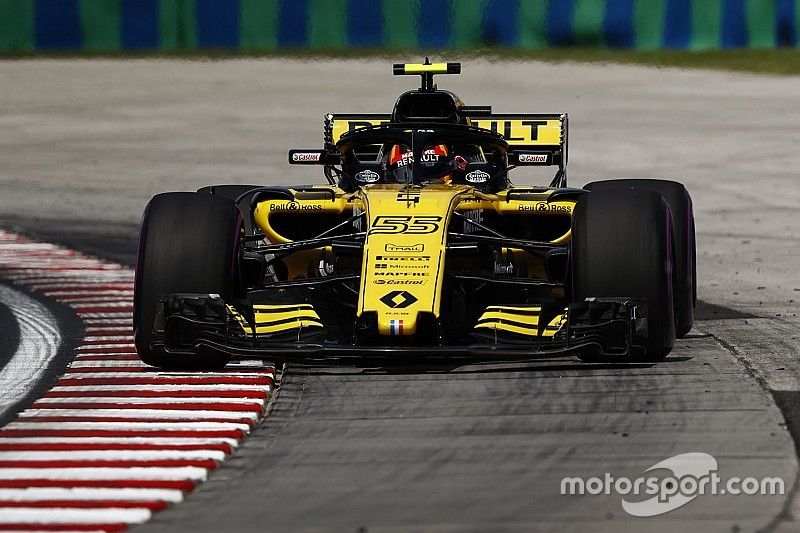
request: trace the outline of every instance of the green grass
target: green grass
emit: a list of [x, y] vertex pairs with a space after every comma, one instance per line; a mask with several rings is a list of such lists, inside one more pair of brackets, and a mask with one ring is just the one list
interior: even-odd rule
[[[458, 60], [467, 62], [474, 59], [490, 59], [517, 61], [534, 60], [553, 62], [571, 61], [593, 63], [632, 64], [659, 67], [670, 67], [723, 70], [778, 75], [800, 75], [800, 49], [741, 49], [706, 51], [666, 50], [641, 51], [598, 48], [553, 48], [527, 51], [503, 48], [469, 49], [461, 51], [429, 51], [432, 60]], [[148, 53], [84, 53], [74, 52], [35, 54], [0, 54], [0, 59], [57, 58], [173, 58], [207, 60], [246, 57], [313, 58], [347, 59], [362, 58], [384, 58], [390, 61], [420, 61], [427, 52], [418, 50], [363, 49], [250, 51], [210, 50], [192, 50]]]

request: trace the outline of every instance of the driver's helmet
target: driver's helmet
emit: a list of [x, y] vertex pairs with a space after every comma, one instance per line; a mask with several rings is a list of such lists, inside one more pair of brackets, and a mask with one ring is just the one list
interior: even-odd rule
[[[397, 183], [411, 183], [413, 180], [413, 154], [410, 148], [405, 145], [395, 144], [389, 151], [387, 162], [387, 181]], [[450, 166], [453, 162], [450, 151], [445, 145], [435, 145], [423, 151], [420, 163], [421, 167], [434, 167]], [[441, 178], [446, 182], [449, 182], [449, 174]]]

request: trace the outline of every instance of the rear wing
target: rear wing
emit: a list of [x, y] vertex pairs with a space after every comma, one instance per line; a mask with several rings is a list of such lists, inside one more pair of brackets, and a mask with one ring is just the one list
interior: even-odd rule
[[[463, 111], [467, 124], [490, 130], [502, 135], [509, 145], [509, 163], [515, 166], [559, 166], [552, 186], [565, 186], [568, 142], [568, 114], [492, 114], [490, 108], [473, 108], [465, 107]], [[331, 150], [344, 133], [360, 128], [390, 123], [392, 116], [388, 114], [329, 114], [325, 116], [324, 133], [325, 148]], [[475, 114], [469, 113], [474, 109]]]
[[381, 125], [390, 123], [391, 119], [391, 114], [329, 114], [325, 116], [324, 131], [324, 140], [325, 148], [332, 150], [343, 134], [361, 128]]

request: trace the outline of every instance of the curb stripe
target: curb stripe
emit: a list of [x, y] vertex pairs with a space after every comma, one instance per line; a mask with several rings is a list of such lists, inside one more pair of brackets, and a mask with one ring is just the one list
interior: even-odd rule
[[177, 377], [165, 375], [155, 375], [151, 377], [130, 377], [126, 374], [121, 376], [105, 376], [101, 374], [88, 376], [75, 375], [59, 380], [59, 385], [69, 386], [84, 385], [109, 385], [113, 384], [130, 385], [157, 385], [161, 384], [182, 385], [205, 384], [231, 385], [248, 384], [272, 385], [272, 379], [268, 377], [262, 378], [248, 378], [226, 377]]
[[102, 410], [87, 409], [83, 410], [44, 410], [18, 417], [12, 424], [52, 422], [95, 422], [99, 423], [108, 422], [137, 423], [144, 424], [163, 423], [186, 426], [198, 424], [204, 425], [210, 423], [241, 426], [248, 429], [254, 422], [258, 415], [247, 417], [236, 417], [237, 413], [211, 412], [215, 417], [205, 413], [174, 411], [157, 410], [153, 412], [140, 410]]
[[93, 446], [114, 445], [124, 446], [129, 445], [153, 445], [168, 448], [175, 446], [193, 445], [211, 447], [216, 445], [227, 446], [232, 449], [238, 446], [238, 440], [227, 438], [197, 438], [175, 437], [62, 437], [37, 436], [33, 437], [20, 437], [0, 438], [0, 445], [7, 446], [15, 446], [27, 444], [32, 445], [63, 445], [67, 446], [78, 445], [89, 447]]
[[[18, 420], [28, 423], [30, 427], [38, 427], [34, 424], [53, 423], [76, 423], [80, 422], [85, 423], [81, 427], [101, 428], [135, 426], [142, 428], [141, 431], [146, 431], [156, 423], [163, 423], [171, 427], [178, 425], [194, 427], [198, 420], [189, 418], [163, 418], [159, 419], [126, 417], [122, 416], [118, 417], [107, 416], [103, 417], [91, 416], [35, 416]], [[213, 424], [217, 427], [235, 427], [247, 432], [253, 427], [254, 421], [250, 419], [226, 419], [203, 419], [203, 428]], [[59, 424], [63, 426], [69, 424]]]
[[38, 451], [77, 451], [100, 450], [117, 450], [142, 451], [146, 450], [169, 451], [219, 451], [229, 455], [232, 451], [232, 447], [227, 444], [175, 444], [171, 445], [159, 444], [132, 443], [128, 444], [98, 443], [66, 443], [62, 442], [46, 443], [35, 443], [31, 442], [15, 444], [8, 444], [0, 442], [0, 455], [9, 451], [31, 452]]
[[203, 398], [223, 398], [227, 399], [242, 398], [249, 398], [266, 400], [267, 392], [263, 390], [205, 390], [201, 389], [195, 390], [168, 391], [172, 397], [165, 397], [161, 394], [167, 391], [122, 389], [114, 390], [62, 390], [62, 388], [52, 390], [45, 394], [45, 398], [63, 398], [67, 399], [80, 398], [85, 402], [92, 398], [125, 397], [129, 400], [142, 400], [146, 398], [156, 398], [165, 401], [184, 401], [187, 396], [199, 401]]
[[14, 523], [12, 524], [0, 524], [0, 531], [52, 531], [75, 532], [88, 532], [111, 533], [122, 531], [128, 528], [128, 524], [121, 523], [113, 524], [36, 524]]
[[216, 468], [218, 462], [210, 460], [194, 460], [190, 459], [180, 460], [112, 460], [44, 460], [39, 461], [31, 460], [0, 460], [0, 472], [4, 469], [33, 469], [37, 468], [60, 469], [97, 468], [111, 468], [122, 469], [138, 467], [143, 468], [172, 468], [195, 467], [201, 469], [212, 470]]
[[87, 387], [78, 385], [59, 385], [51, 389], [51, 393], [60, 392], [94, 392], [101, 396], [103, 391], [114, 392], [130, 392], [137, 395], [150, 392], [157, 393], [164, 391], [170, 392], [174, 396], [195, 391], [202, 392], [213, 392], [222, 395], [226, 393], [242, 393], [253, 394], [264, 393], [267, 397], [270, 390], [262, 385], [238, 385], [234, 388], [225, 384], [186, 384], [177, 390], [172, 385], [156, 384], [142, 385], [132, 384], [112, 384], [110, 385], [96, 385]]
[[95, 480], [71, 478], [59, 479], [44, 479], [31, 478], [27, 479], [20, 479], [0, 480], [0, 489], [17, 488], [64, 488], [75, 489], [79, 488], [108, 489], [147, 489], [178, 490], [184, 493], [193, 491], [196, 486], [195, 482], [191, 480], [169, 480], [125, 478], [119, 479], [99, 479]]
[[52, 487], [32, 488], [28, 487], [24, 489], [6, 489], [0, 488], [0, 500], [11, 502], [24, 502], [33, 501], [37, 502], [52, 501], [58, 501], [63, 502], [81, 500], [88, 503], [106, 500], [121, 501], [158, 501], [172, 503], [183, 501], [183, 492], [179, 490], [142, 488], [126, 488], [116, 489], [103, 487], [99, 488], [70, 488]]
[[[145, 508], [151, 511], [163, 510], [168, 505], [164, 502], [159, 500], [151, 501], [119, 500], [24, 500], [20, 501], [0, 499], [0, 508], [46, 508], [50, 507], [63, 509], [76, 508]], [[5, 511], [0, 511], [0, 521], [3, 513]]]
[[76, 354], [74, 361], [105, 361], [109, 360], [120, 361], [127, 361], [138, 360], [138, 356], [134, 353], [114, 352], [106, 354]]
[[[220, 395], [221, 391], [211, 391], [204, 394], [200, 391], [187, 391], [196, 393], [190, 396], [186, 395], [182, 397], [160, 396], [154, 390], [152, 394], [145, 394], [142, 390], [139, 395], [134, 391], [118, 391], [124, 394], [110, 394], [101, 392], [87, 391], [82, 394], [73, 392], [69, 392], [55, 397], [48, 395], [46, 401], [51, 406], [55, 404], [64, 405], [75, 403], [91, 404], [112, 402], [118, 405], [139, 404], [147, 405], [153, 408], [157, 403], [186, 405], [187, 396], [191, 398], [192, 402], [205, 405], [236, 404], [255, 406], [260, 410], [265, 403], [263, 397], [259, 399], [250, 397], [239, 397], [228, 395], [224, 397]], [[44, 408], [43, 399], [35, 404], [36, 407]]]
[[166, 451], [217, 451], [227, 455], [234, 451], [229, 444], [174, 444], [170, 445], [162, 444], [116, 444], [108, 443], [104, 444], [83, 442], [79, 443], [69, 443], [61, 442], [41, 443], [27, 442], [16, 444], [8, 444], [0, 443], [0, 454], [7, 452], [24, 452], [50, 451], [54, 452], [69, 451], [110, 450], [145, 451], [145, 450]]
[[41, 468], [26, 468], [18, 467], [0, 468], [0, 479], [6, 480], [33, 479], [38, 479], [44, 476], [50, 479], [117, 480], [129, 479], [176, 480], [186, 479], [196, 481], [205, 481], [208, 469], [204, 467], [187, 465], [170, 467], [162, 466], [127, 466], [115, 467], [109, 466], [60, 468], [50, 467], [46, 472]]
[[[171, 373], [173, 374], [162, 374], [149, 367], [127, 366], [119, 366], [113, 362], [114, 366], [95, 366], [72, 368], [66, 370], [67, 373], [84, 374], [102, 374], [100, 375], [112, 374], [116, 377], [138, 376], [142, 373], [157, 375], [160, 377], [182, 377], [186, 374]], [[249, 373], [242, 370], [232, 369], [233, 375], [260, 377], [261, 373]]]
[[150, 511], [146, 509], [128, 509], [114, 508], [86, 510], [54, 508], [48, 509], [26, 508], [6, 509], [0, 514], [0, 523], [5, 524], [13, 523], [34, 525], [38, 526], [43, 523], [67, 524], [80, 523], [107, 523], [113, 520], [125, 523], [142, 523], [149, 519], [151, 515]]
[[206, 460], [221, 461], [225, 459], [225, 452], [213, 450], [172, 450], [168, 449], [146, 450], [114, 450], [102, 449], [100, 450], [76, 450], [54, 451], [33, 450], [19, 451], [0, 451], [0, 461], [5, 461], [10, 458], [14, 460], [43, 461], [52, 461], [103, 460], [110, 458], [128, 461], [157, 460]]
[[108, 533], [112, 533], [122, 531], [128, 528], [128, 524], [120, 523], [86, 524], [71, 523], [73, 524], [39, 524], [17, 523], [9, 523], [7, 524], [0, 524], [0, 531], [82, 531], [80, 532], [96, 531]]
[[232, 403], [180, 403], [180, 409], [176, 409], [176, 404], [172, 403], [112, 403], [107, 401], [100, 402], [74, 402], [64, 403], [40, 401], [34, 403], [33, 407], [26, 412], [31, 411], [33, 415], [51, 410], [64, 410], [75, 411], [88, 410], [96, 413], [103, 410], [112, 410], [116, 409], [133, 410], [143, 409], [149, 411], [162, 411], [157, 416], [166, 416], [179, 413], [184, 414], [191, 411], [201, 411], [191, 416], [238, 417], [243, 413], [260, 413], [263, 407], [260, 403], [255, 404], [251, 403], [244, 404]]
[[115, 430], [102, 428], [96, 429], [57, 429], [43, 428], [33, 423], [32, 428], [8, 429], [0, 429], [0, 438], [5, 437], [123, 437], [171, 437], [194, 438], [212, 438], [216, 437], [240, 440], [244, 437], [244, 431], [237, 429], [215, 430], [211, 429], [199, 430], [162, 430], [154, 429], [144, 434], [140, 431], [130, 430]]
[[128, 430], [149, 432], [154, 431], [168, 431], [176, 428], [199, 431], [208, 430], [238, 430], [244, 432], [248, 432], [250, 428], [248, 424], [229, 422], [212, 422], [206, 421], [188, 422], [177, 420], [171, 420], [163, 422], [152, 422], [133, 419], [123, 419], [118, 422], [71, 422], [58, 420], [52, 423], [41, 421], [37, 422], [33, 419], [22, 422], [13, 422], [5, 426], [12, 429], [31, 430], [42, 428], [49, 428], [63, 430], [86, 430], [94, 432], [105, 430], [115, 431]]

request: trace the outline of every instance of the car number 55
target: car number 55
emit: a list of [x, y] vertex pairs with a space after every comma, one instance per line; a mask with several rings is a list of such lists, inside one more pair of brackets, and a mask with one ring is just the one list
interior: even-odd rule
[[372, 224], [369, 233], [370, 235], [379, 234], [429, 234], [439, 231], [442, 216], [376, 216]]

